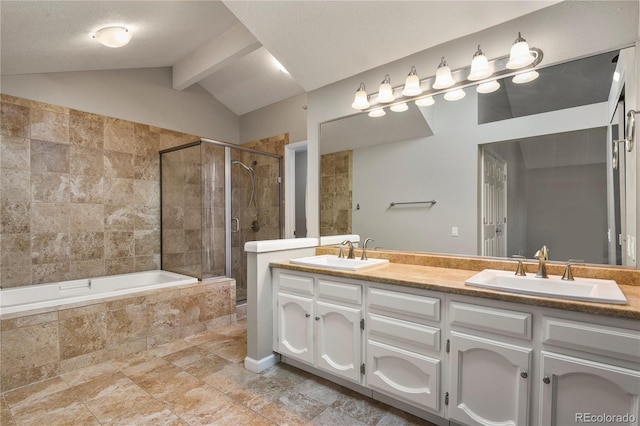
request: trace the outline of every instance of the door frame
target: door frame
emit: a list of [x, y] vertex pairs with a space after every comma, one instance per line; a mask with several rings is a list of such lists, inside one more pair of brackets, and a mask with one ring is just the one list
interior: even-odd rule
[[485, 155], [489, 154], [504, 165], [505, 175], [503, 180], [504, 184], [504, 193], [502, 202], [504, 206], [504, 214], [503, 231], [504, 247], [503, 247], [505, 255], [507, 255], [508, 244], [507, 241], [507, 224], [510, 222], [508, 216], [509, 212], [507, 200], [508, 200], [508, 163], [500, 156], [482, 146], [481, 149], [479, 178], [480, 186], [479, 226], [480, 230], [479, 251], [481, 256], [488, 256], [485, 252], [485, 225], [484, 221], [485, 203]]
[[[292, 238], [296, 238], [295, 234], [296, 216], [296, 193], [295, 188], [296, 178], [295, 155], [299, 152], [308, 151], [308, 144], [306, 140], [300, 142], [292, 143], [285, 145], [284, 154], [284, 164], [285, 176], [284, 180], [285, 184], [285, 204], [284, 208], [285, 216], [284, 239]], [[307, 181], [305, 194], [308, 194], [308, 178]]]

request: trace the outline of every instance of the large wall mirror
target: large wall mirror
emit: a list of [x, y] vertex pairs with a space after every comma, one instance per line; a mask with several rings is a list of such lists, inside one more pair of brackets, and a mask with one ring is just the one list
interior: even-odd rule
[[627, 236], [635, 236], [635, 152], [627, 153], [621, 147], [614, 165], [614, 141], [623, 138], [625, 111], [625, 84], [634, 75], [623, 71], [633, 64], [633, 48], [626, 48], [539, 69], [539, 79], [525, 84], [515, 84], [508, 78], [500, 80], [501, 89], [489, 94], [478, 94], [474, 87], [465, 88], [466, 97], [457, 101], [448, 101], [437, 95], [433, 106], [419, 107], [411, 103], [408, 111], [395, 113], [386, 108], [386, 116], [374, 118], [362, 113], [324, 123], [320, 127], [320, 235], [353, 233], [376, 239], [374, 245], [383, 249], [486, 256], [505, 256], [520, 255], [530, 258], [544, 244], [550, 248], [550, 260], [581, 259], [588, 263], [635, 266], [635, 261], [626, 250]]

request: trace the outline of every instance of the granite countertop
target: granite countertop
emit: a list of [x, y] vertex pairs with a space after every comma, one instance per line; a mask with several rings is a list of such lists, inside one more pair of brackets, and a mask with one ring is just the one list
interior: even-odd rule
[[287, 261], [271, 263], [271, 266], [292, 270], [317, 273], [338, 277], [355, 279], [406, 286], [444, 292], [526, 304], [631, 319], [640, 319], [640, 286], [619, 284], [620, 288], [628, 300], [628, 305], [622, 305], [577, 301], [512, 293], [474, 287], [466, 286], [464, 281], [477, 273], [477, 270], [454, 269], [445, 267], [441, 267], [399, 263], [392, 263], [368, 268], [357, 271], [342, 271], [296, 265]]

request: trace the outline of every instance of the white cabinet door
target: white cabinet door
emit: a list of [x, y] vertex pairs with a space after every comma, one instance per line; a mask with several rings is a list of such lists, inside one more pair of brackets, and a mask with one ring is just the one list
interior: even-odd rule
[[362, 317], [362, 309], [345, 307], [318, 301], [316, 305], [316, 363], [317, 367], [333, 374], [355, 382], [360, 383], [361, 379], [360, 367], [362, 362], [362, 335], [360, 327], [360, 321]]
[[594, 423], [605, 425], [622, 424], [638, 425], [640, 414], [640, 372], [568, 356], [542, 351], [540, 410], [540, 423], [546, 425], [568, 425]]
[[371, 340], [369, 340], [367, 347], [367, 382], [368, 386], [385, 394], [419, 407], [439, 411], [440, 360], [436, 359]]
[[313, 330], [314, 326], [313, 299], [289, 294], [278, 293], [278, 322], [279, 326], [278, 335], [279, 339], [278, 344], [279, 352], [283, 355], [288, 356], [312, 364], [314, 359], [313, 346]]
[[471, 425], [526, 425], [528, 421], [529, 379], [528, 375], [530, 370], [532, 349], [517, 346], [451, 331], [451, 348], [449, 417], [461, 423]]

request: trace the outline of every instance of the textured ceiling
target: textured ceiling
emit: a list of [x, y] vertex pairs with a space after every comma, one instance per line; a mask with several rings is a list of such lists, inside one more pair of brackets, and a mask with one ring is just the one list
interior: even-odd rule
[[[436, 45], [504, 22], [553, 4], [558, 0], [482, 1], [216, 1], [55, 1], [1, 0], [0, 5], [0, 70], [2, 75], [139, 68], [174, 67], [174, 88], [181, 90], [197, 82], [238, 116], [297, 94], [312, 90]], [[89, 35], [99, 28], [112, 25], [126, 25], [133, 33], [132, 41], [122, 49], [111, 49], [99, 45]], [[289, 70], [291, 75], [280, 73], [273, 63], [273, 55]]]

